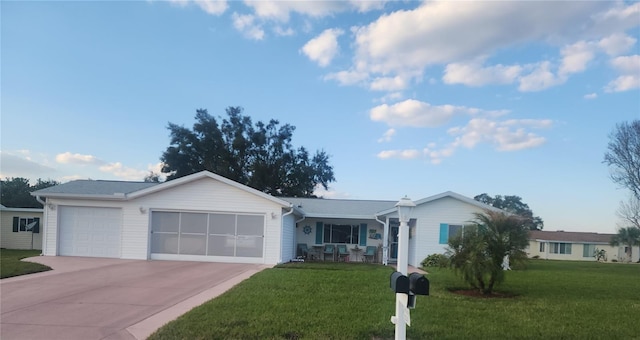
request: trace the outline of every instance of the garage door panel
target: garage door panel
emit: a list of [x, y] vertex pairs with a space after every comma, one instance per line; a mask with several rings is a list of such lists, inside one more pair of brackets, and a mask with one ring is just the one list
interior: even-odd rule
[[175, 255], [177, 260], [182, 256], [201, 256], [224, 257], [252, 258], [250, 261], [264, 257], [264, 237], [265, 219], [264, 214], [181, 212], [157, 212], [153, 211], [151, 215], [151, 255]]
[[121, 209], [115, 208], [77, 207], [60, 207], [59, 254], [69, 256], [109, 257], [116, 258], [120, 257], [121, 232], [122, 216]]

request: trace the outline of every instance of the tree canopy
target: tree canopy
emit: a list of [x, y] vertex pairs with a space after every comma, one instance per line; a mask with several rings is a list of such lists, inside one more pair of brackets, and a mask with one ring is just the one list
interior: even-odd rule
[[327, 190], [329, 183], [335, 180], [332, 167], [329, 163], [329, 155], [323, 151], [316, 151], [313, 155], [304, 147], [295, 148], [291, 142], [295, 127], [288, 124], [280, 125], [279, 121], [273, 119], [266, 123], [259, 121], [254, 124], [249, 116], [244, 115], [242, 107], [228, 107], [226, 111], [227, 117], [217, 119], [209, 114], [206, 109], [196, 110], [195, 121], [192, 129], [172, 123], [168, 124], [171, 140], [170, 145], [160, 158], [163, 163], [162, 173], [167, 174], [167, 181], [204, 170], [209, 171], [275, 196], [313, 197], [313, 192], [319, 184]]
[[505, 196], [497, 195], [493, 197], [485, 193], [483, 193], [474, 197], [475, 200], [505, 211], [518, 215], [523, 218], [523, 222], [526, 227], [531, 230], [542, 230], [544, 226], [543, 220], [538, 216], [534, 216], [532, 211], [528, 205], [522, 201], [521, 197], [514, 195], [507, 195]]
[[18, 177], [13, 178], [7, 178], [4, 180], [0, 181], [1, 204], [6, 207], [23, 208], [42, 208], [42, 206], [30, 193], [34, 191], [43, 189], [52, 186], [60, 184], [59, 182], [50, 179], [46, 180], [38, 179], [34, 185], [30, 185], [29, 179]]
[[637, 199], [640, 200], [640, 120], [633, 120], [631, 123], [625, 122], [616, 125], [615, 129], [609, 136], [610, 140], [607, 147], [604, 157], [604, 163], [610, 167], [610, 177], [616, 183], [630, 190]]

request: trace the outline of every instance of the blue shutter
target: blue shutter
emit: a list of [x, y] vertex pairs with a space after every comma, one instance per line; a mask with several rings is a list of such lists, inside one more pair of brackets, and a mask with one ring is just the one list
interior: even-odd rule
[[19, 230], [19, 217], [13, 217], [13, 232], [18, 232]]
[[322, 244], [323, 242], [323, 222], [316, 222], [316, 236], [315, 243], [318, 244]]
[[448, 224], [442, 223], [440, 225], [440, 233], [439, 244], [447, 244], [448, 242]]
[[360, 224], [359, 243], [360, 246], [366, 246], [367, 242], [367, 232], [368, 234], [367, 228], [367, 224], [365, 223], [361, 223], [363, 224]]

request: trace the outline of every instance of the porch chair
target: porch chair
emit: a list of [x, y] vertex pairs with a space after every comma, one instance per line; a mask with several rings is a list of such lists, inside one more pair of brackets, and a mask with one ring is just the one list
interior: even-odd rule
[[325, 244], [323, 252], [323, 260], [327, 261], [327, 256], [329, 256], [331, 257], [331, 261], [334, 261], [335, 245], [331, 244]]
[[375, 255], [376, 251], [377, 250], [375, 246], [367, 246], [366, 249], [365, 253], [363, 254], [365, 262], [372, 263], [374, 262]]
[[346, 245], [342, 244], [343, 245], [337, 245], [337, 250], [338, 260], [342, 261], [346, 261], [348, 258], [350, 254], [348, 250]]
[[307, 259], [309, 251], [306, 243], [298, 243], [297, 246], [297, 256], [301, 256], [305, 259]]

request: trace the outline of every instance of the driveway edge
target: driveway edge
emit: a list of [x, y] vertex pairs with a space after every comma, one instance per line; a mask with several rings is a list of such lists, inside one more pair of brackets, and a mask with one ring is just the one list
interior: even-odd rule
[[139, 340], [143, 340], [147, 338], [158, 329], [167, 323], [174, 320], [196, 307], [222, 294], [244, 280], [259, 272], [273, 266], [264, 265], [260, 265], [255, 268], [246, 271], [189, 298], [180, 302], [175, 305], [156, 314], [134, 325], [127, 327], [126, 330], [134, 337]]

